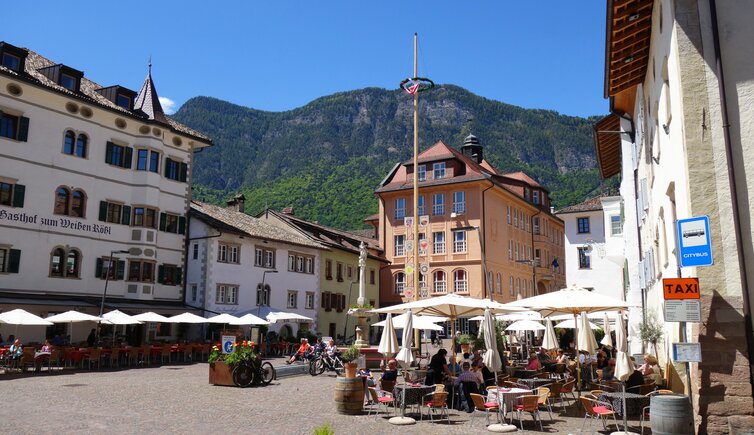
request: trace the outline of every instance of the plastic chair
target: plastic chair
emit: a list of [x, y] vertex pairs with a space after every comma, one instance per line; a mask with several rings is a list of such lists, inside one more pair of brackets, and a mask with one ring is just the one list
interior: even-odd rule
[[553, 420], [552, 415], [552, 409], [548, 400], [551, 392], [550, 388], [546, 387], [538, 387], [537, 390], [538, 402], [538, 406], [545, 406], [548, 411], [551, 421]]
[[519, 421], [521, 430], [523, 431], [523, 426], [521, 413], [525, 412], [529, 412], [532, 416], [535, 421], [539, 420], [540, 430], [543, 431], [543, 428], [538, 406], [539, 406], [539, 395], [525, 395], [518, 398], [520, 403], [514, 407]]
[[548, 398], [548, 404], [551, 412], [551, 406], [555, 400], [559, 400], [561, 404], [561, 409], [564, 409], [563, 400], [561, 393], [564, 384], [558, 382], [554, 382], [548, 386], [550, 390]]
[[109, 366], [112, 368], [116, 364], [119, 368], [121, 348], [112, 348], [110, 355], [109, 362]]
[[[470, 396], [474, 405], [475, 411], [481, 411], [485, 412], [486, 418], [486, 425], [489, 427], [490, 423], [489, 415], [491, 410], [497, 414], [499, 410], [499, 405], [495, 402], [485, 402], [484, 398], [479, 394], [471, 393]], [[474, 415], [479, 414], [475, 412]], [[499, 413], [498, 415], [498, 421], [499, 419]]]
[[600, 419], [603, 425], [603, 428], [607, 429], [605, 422], [605, 418], [612, 416], [616, 427], [616, 431], [619, 430], [615, 412], [610, 404], [582, 396], [580, 399], [581, 403], [585, 410], [585, 416], [581, 427], [582, 432], [587, 418], [591, 416], [590, 431], [592, 427], [595, 419]]
[[171, 362], [171, 358], [172, 346], [170, 345], [163, 345], [161, 351], [160, 355], [161, 357], [161, 364], [164, 364], [166, 359], [169, 364]]
[[562, 385], [560, 393], [561, 399], [561, 403], [564, 395], [570, 395], [573, 400], [576, 401], [576, 397], [574, 391], [575, 381], [574, 379], [570, 379]]
[[96, 364], [98, 368], [99, 368], [101, 356], [101, 349], [92, 349], [89, 351], [89, 355], [82, 359], [82, 366], [85, 359], [87, 361], [89, 366], [89, 370], [91, 370], [93, 364]]
[[[370, 415], [375, 405], [379, 411], [380, 406], [385, 406], [385, 413], [390, 414], [388, 405], [392, 405], [395, 411], [395, 401], [394, 397], [391, 393], [384, 391], [379, 392], [383, 395], [378, 394], [377, 390], [373, 387], [368, 387], [368, 390], [373, 403], [372, 407], [370, 407], [368, 412], [368, 416]], [[377, 412], [375, 412], [375, 417], [377, 417]]]
[[[440, 412], [440, 417], [444, 413], [449, 422], [449, 417], [447, 403], [448, 392], [436, 392], [438, 391], [425, 395], [424, 400], [424, 406], [428, 407], [430, 419], [434, 423], [433, 417], [434, 411], [437, 410]], [[420, 422], [423, 418], [423, 413], [421, 413]]]
[[183, 352], [183, 361], [186, 362], [189, 360], [193, 361], [193, 350], [194, 346], [190, 344], [186, 344], [184, 347]]

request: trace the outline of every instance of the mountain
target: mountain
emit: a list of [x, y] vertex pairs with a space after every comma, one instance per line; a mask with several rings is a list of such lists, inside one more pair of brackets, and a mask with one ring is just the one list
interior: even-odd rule
[[[412, 98], [402, 91], [368, 88], [322, 97], [300, 108], [283, 112], [267, 112], [239, 106], [213, 98], [197, 97], [189, 100], [173, 116], [176, 120], [211, 137], [216, 145], [197, 154], [193, 170], [195, 198], [210, 202], [219, 203], [241, 190], [246, 196], [247, 212], [255, 213], [266, 208], [294, 207], [297, 216], [343, 229], [363, 228], [363, 217], [378, 211], [373, 191], [395, 163], [411, 158], [413, 151], [413, 131]], [[420, 95], [420, 146], [422, 150], [440, 140], [458, 148], [467, 134], [472, 133], [480, 139], [487, 160], [502, 172], [525, 171], [551, 190], [551, 197], [556, 207], [577, 203], [600, 186], [592, 137], [592, 126], [597, 119], [565, 116], [552, 111], [525, 109], [481, 97], [457, 86], [443, 85]]]

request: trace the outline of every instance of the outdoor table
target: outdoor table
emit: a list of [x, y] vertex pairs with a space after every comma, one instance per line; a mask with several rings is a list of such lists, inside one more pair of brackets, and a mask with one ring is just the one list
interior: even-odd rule
[[536, 370], [519, 369], [515, 371], [513, 376], [520, 379], [526, 379], [531, 378], [540, 372]]
[[499, 411], [504, 419], [509, 410], [512, 411], [516, 404], [517, 398], [524, 395], [532, 394], [532, 390], [520, 388], [498, 388], [496, 389], [488, 389], [488, 402], [497, 402], [499, 405]]
[[[643, 408], [650, 405], [650, 397], [644, 395], [633, 393], [625, 393], [625, 397], [627, 416], [637, 416], [641, 415]], [[623, 416], [623, 392], [604, 392], [598, 396], [598, 400], [611, 404], [613, 409], [618, 415]]]
[[[398, 407], [405, 410], [405, 405], [417, 405], [421, 406], [424, 396], [433, 392], [435, 389], [434, 385], [429, 386], [416, 384], [402, 384], [396, 384], [394, 396]], [[405, 391], [405, 400], [404, 397], [404, 389]]]
[[519, 384], [526, 385], [526, 387], [532, 390], [536, 389], [538, 387], [547, 385], [551, 384], [555, 381], [551, 379], [533, 378], [527, 379], [520, 379], [516, 382]]
[[89, 352], [88, 350], [74, 349], [70, 349], [65, 351], [64, 356], [64, 361], [72, 361], [73, 365], [78, 365], [82, 361], [83, 357], [88, 356]]

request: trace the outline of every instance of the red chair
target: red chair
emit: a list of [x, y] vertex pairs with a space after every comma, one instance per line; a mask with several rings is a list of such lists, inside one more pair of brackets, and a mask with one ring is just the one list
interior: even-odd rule
[[595, 419], [600, 419], [604, 429], [608, 429], [605, 422], [605, 418], [612, 416], [616, 427], [616, 431], [620, 430], [617, 423], [616, 414], [609, 403], [602, 402], [586, 397], [581, 396], [580, 400], [586, 412], [582, 426], [582, 431], [587, 418], [591, 416], [590, 430], [592, 427]]
[[[430, 419], [433, 423], [433, 416], [436, 409], [440, 413], [440, 417], [444, 413], [447, 420], [449, 421], [449, 418], [447, 402], [448, 392], [442, 392], [436, 391], [425, 396], [424, 401], [424, 406], [428, 407]], [[421, 413], [420, 421], [423, 418], [423, 413]]]
[[[384, 405], [385, 411], [388, 415], [390, 412], [388, 406], [392, 406], [395, 410], [395, 400], [392, 394], [381, 390], [379, 395], [377, 391], [374, 387], [367, 387], [372, 401], [372, 405], [368, 411], [368, 417], [374, 409], [374, 406], [377, 406], [377, 410]], [[377, 411], [375, 411], [375, 417], [377, 417]]]
[[[498, 403], [494, 402], [485, 402], [483, 396], [479, 394], [474, 393], [470, 393], [470, 396], [473, 402], [476, 411], [479, 411], [485, 412], [486, 418], [486, 425], [489, 426], [490, 424], [490, 420], [489, 416], [491, 411], [496, 413], [499, 411], [499, 407]], [[476, 415], [479, 413], [473, 413]], [[499, 414], [498, 419], [499, 421]]]
[[515, 405], [514, 409], [517, 414], [521, 429], [523, 432], [523, 427], [521, 414], [524, 412], [530, 412], [535, 421], [539, 421], [540, 426], [540, 430], [543, 431], [542, 420], [539, 411], [539, 395], [525, 395], [518, 398], [520, 402], [519, 404]]

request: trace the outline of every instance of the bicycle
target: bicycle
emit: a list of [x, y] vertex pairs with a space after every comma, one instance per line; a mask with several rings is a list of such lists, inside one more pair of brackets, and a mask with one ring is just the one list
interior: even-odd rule
[[309, 372], [311, 376], [316, 376], [323, 373], [325, 370], [334, 371], [339, 375], [344, 369], [343, 362], [337, 354], [331, 357], [326, 354], [322, 353], [310, 361]]
[[276, 377], [276, 371], [270, 362], [265, 362], [261, 363], [257, 360], [246, 360], [238, 363], [234, 368], [232, 374], [234, 384], [239, 387], [245, 388], [250, 386], [253, 384], [269, 385]]

